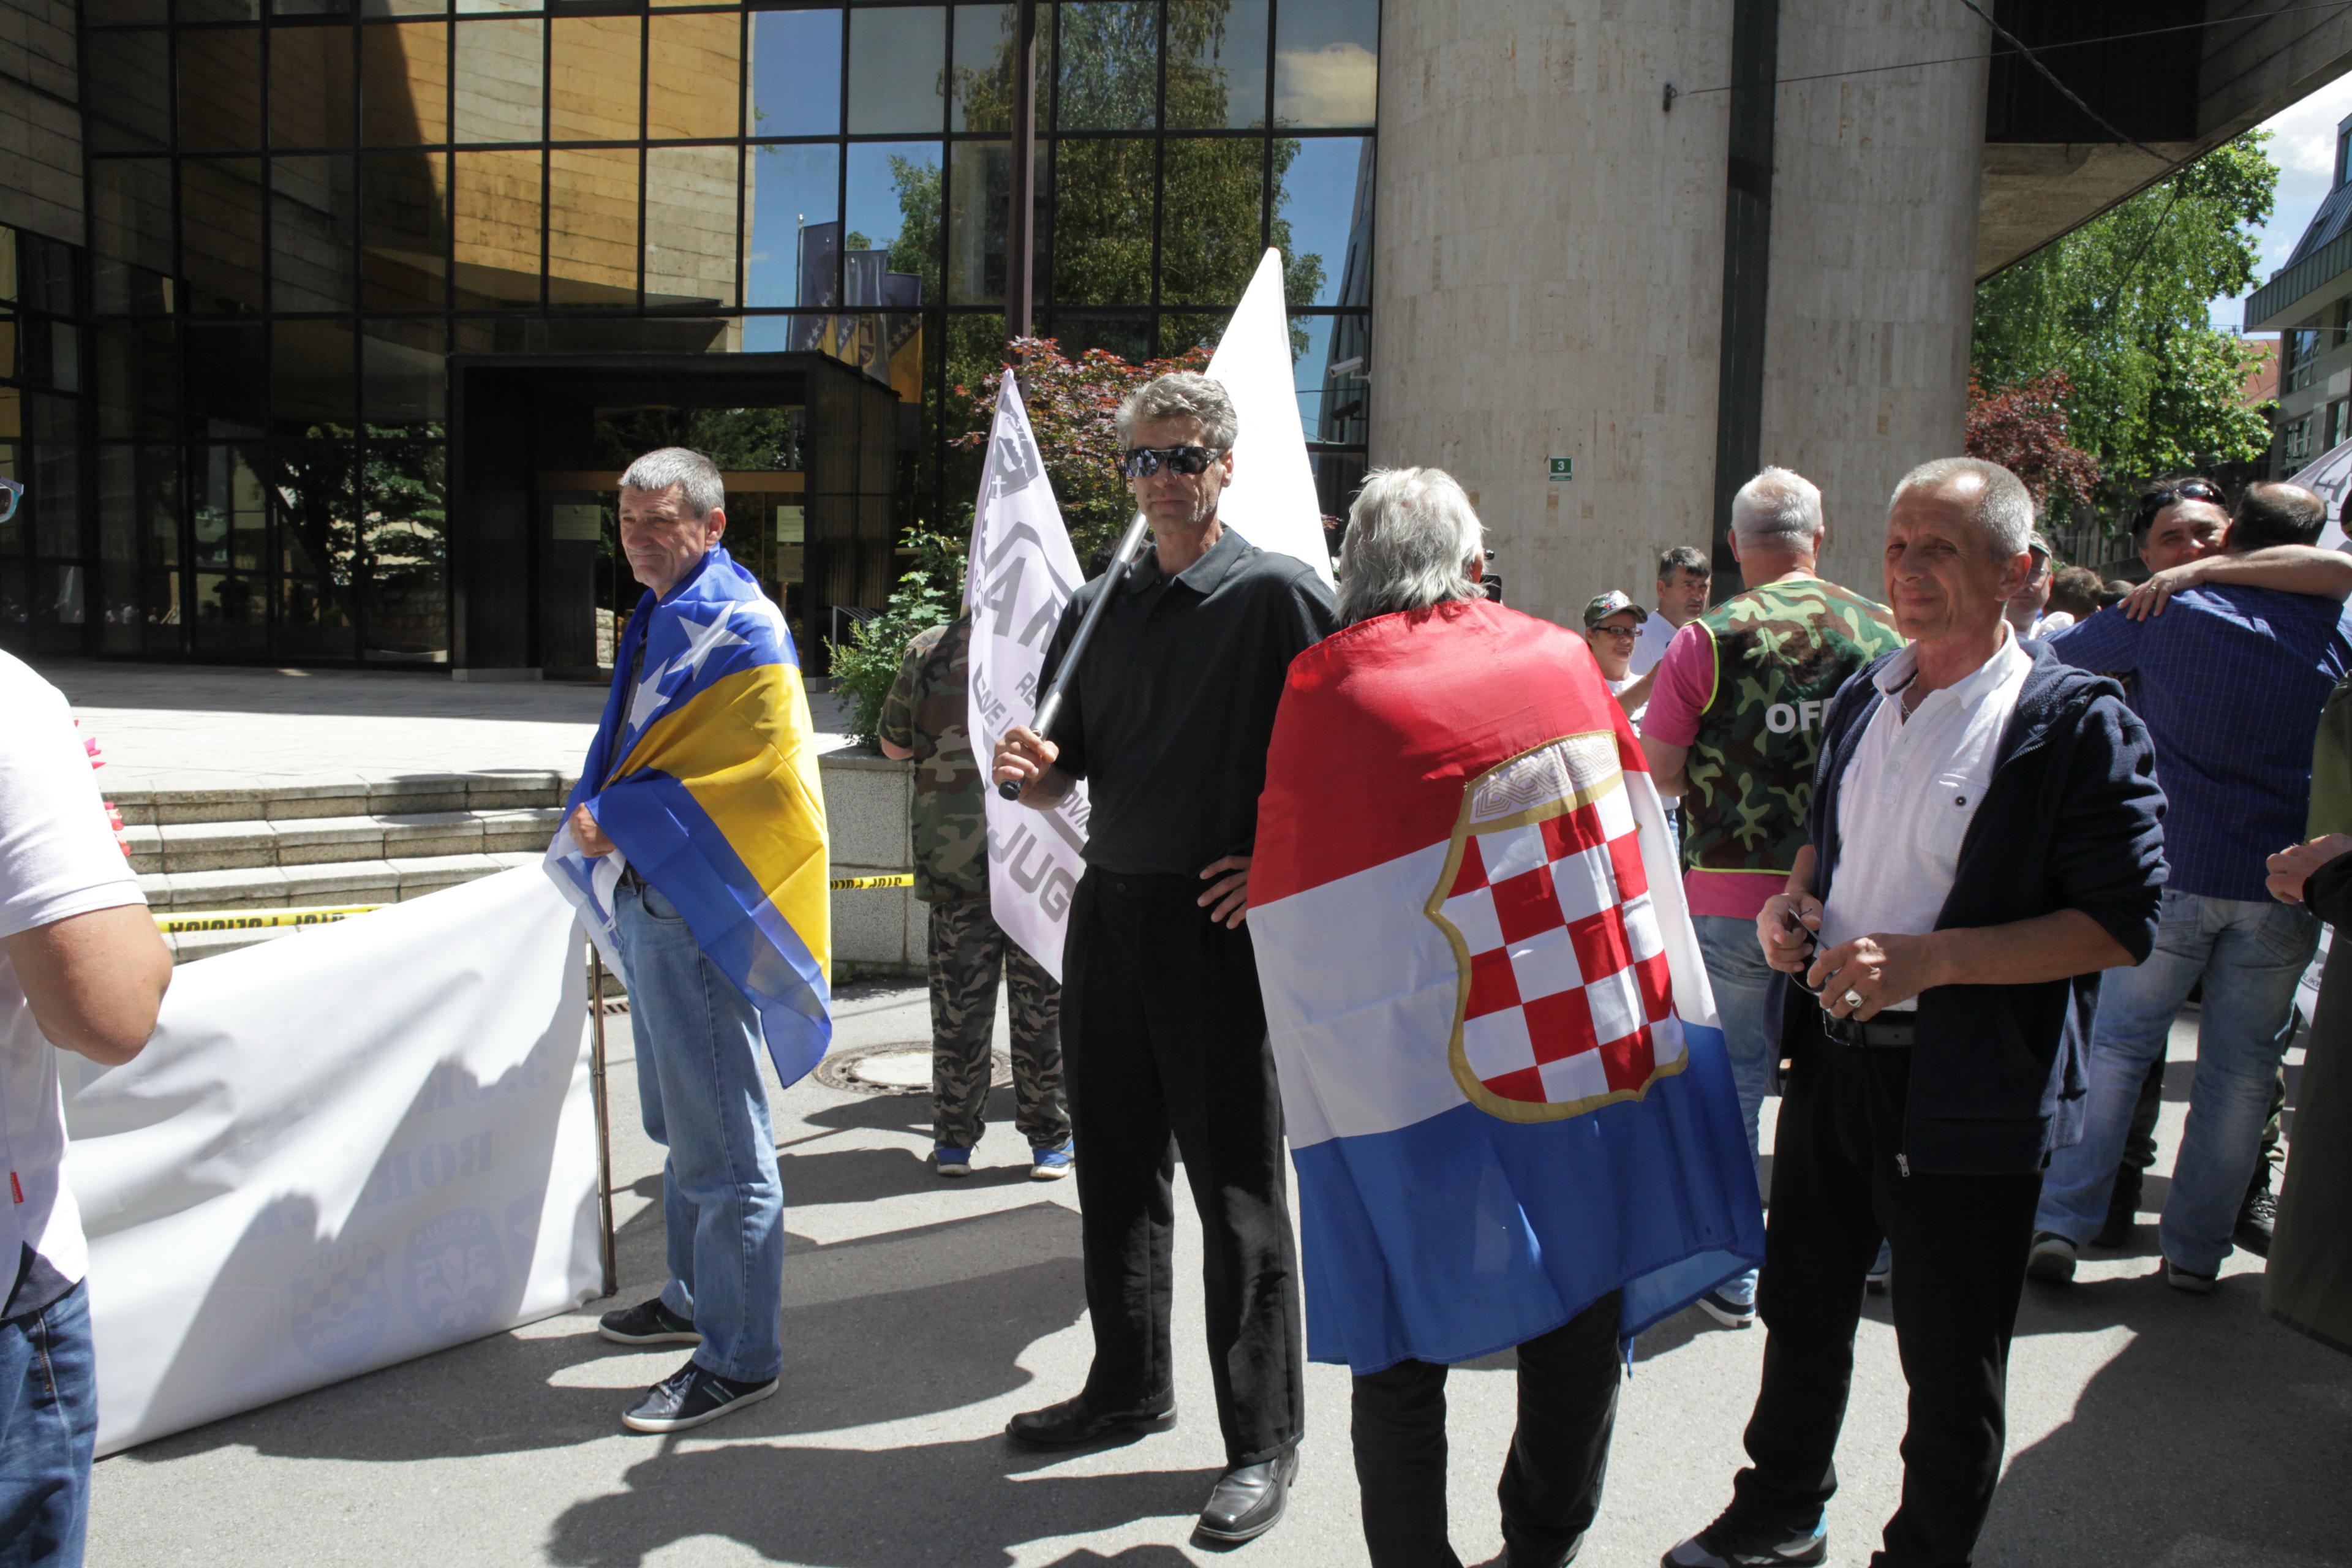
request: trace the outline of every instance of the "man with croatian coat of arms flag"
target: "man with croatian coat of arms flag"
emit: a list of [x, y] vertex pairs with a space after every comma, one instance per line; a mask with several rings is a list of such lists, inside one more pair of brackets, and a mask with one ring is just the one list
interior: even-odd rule
[[1340, 574], [1339, 631], [1294, 659], [1276, 719], [1259, 810], [1249, 915], [1300, 1194], [1309, 1356], [1354, 1372], [1353, 1435], [1365, 1535], [1374, 1568], [1459, 1568], [1447, 1539], [1444, 1386], [1448, 1364], [1517, 1347], [1519, 1421], [1499, 1487], [1504, 1534], [1513, 1568], [1558, 1568], [1573, 1558], [1600, 1505], [1624, 1341], [1762, 1258], [1762, 1214], [1728, 1063], [1676, 874], [1675, 852], [1637, 739], [1580, 637], [1484, 599], [1477, 585], [1483, 531], [1461, 486], [1440, 470], [1376, 472], [1353, 507]]
[[725, 527], [723, 479], [709, 458], [681, 447], [639, 457], [619, 482], [620, 540], [634, 574], [647, 587], [618, 650], [613, 689], [547, 865], [601, 949], [628, 981], [644, 1127], [667, 1151], [662, 1186], [669, 1279], [657, 1298], [602, 1317], [600, 1334], [624, 1345], [692, 1344], [693, 1357], [622, 1416], [629, 1430], [658, 1434], [694, 1427], [776, 1392], [782, 1366], [782, 1197], [760, 1060], [762, 1047], [786, 1086], [814, 1068], [830, 1040], [828, 842], [811, 721], [792, 637], [780, 610], [719, 544]]

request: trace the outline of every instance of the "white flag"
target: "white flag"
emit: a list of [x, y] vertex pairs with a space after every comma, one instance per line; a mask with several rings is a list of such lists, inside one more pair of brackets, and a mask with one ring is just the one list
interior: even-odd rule
[[1292, 555], [1313, 567], [1328, 586], [1334, 583], [1313, 474], [1307, 460], [1297, 395], [1281, 251], [1269, 248], [1229, 323], [1206, 373], [1223, 384], [1236, 410], [1239, 428], [1233, 480], [1223, 492], [1217, 510], [1221, 521], [1261, 549]]
[[[973, 620], [970, 649], [968, 733], [985, 776], [997, 743], [1010, 727], [1030, 723], [1041, 695], [1040, 677], [1045, 651], [1082, 574], [1045, 470], [1016, 383], [1007, 373], [1001, 386], [980, 493], [967, 571], [966, 606]], [[992, 780], [984, 792], [992, 914], [1000, 928], [1058, 980], [1071, 897], [1083, 869], [1088, 805], [1083, 784], [1049, 812], [1002, 799]]]

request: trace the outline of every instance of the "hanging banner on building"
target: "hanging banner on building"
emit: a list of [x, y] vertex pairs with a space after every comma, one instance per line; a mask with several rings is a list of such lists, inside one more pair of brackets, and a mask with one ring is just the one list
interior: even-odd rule
[[88, 1231], [100, 1419], [101, 1455], [556, 1313], [594, 1298], [601, 1287], [598, 1158], [590, 1087], [583, 945], [571, 909], [535, 866], [178, 969], [155, 1037], [132, 1063], [68, 1077], [68, 1179]]
[[1269, 248], [1239, 304], [1207, 369], [1224, 386], [1239, 416], [1234, 476], [1219, 501], [1219, 519], [1261, 549], [1292, 555], [1310, 564], [1328, 586], [1335, 583], [1321, 521], [1321, 508], [1300, 422], [1281, 251]]
[[2343, 519], [2347, 494], [2352, 494], [2352, 439], [2335, 447], [2290, 478], [2288, 482], [2308, 489], [2319, 496], [2326, 507], [2327, 520], [2317, 542], [2321, 548], [2343, 551], [2350, 547]]
[[[984, 768], [1007, 729], [1030, 722], [1041, 696], [1040, 676], [1046, 648], [1082, 574], [1041, 458], [1016, 382], [1007, 373], [999, 394], [977, 505], [966, 583], [966, 606], [973, 620], [969, 662], [970, 700], [968, 732]], [[992, 911], [1000, 928], [1058, 980], [1071, 895], [1082, 872], [1088, 806], [1083, 784], [1051, 811], [1041, 811], [1003, 799], [992, 786], [985, 790]]]

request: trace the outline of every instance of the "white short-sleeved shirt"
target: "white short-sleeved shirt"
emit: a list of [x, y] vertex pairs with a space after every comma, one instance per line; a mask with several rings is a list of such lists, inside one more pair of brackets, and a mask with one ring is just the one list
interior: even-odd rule
[[1679, 628], [1660, 611], [1652, 608], [1641, 625], [1628, 665], [1628, 679], [1637, 679], [1647, 673], [1660, 662]]
[[[0, 652], [0, 940], [96, 910], [145, 903], [135, 875], [111, 833], [93, 772], [63, 695], [18, 660]], [[15, 1317], [47, 1307], [84, 1277], [87, 1253], [77, 1206], [61, 1176], [66, 1146], [58, 1050], [41, 1035], [5, 949], [0, 947], [0, 1317]]]
[[[2000, 746], [2033, 661], [2004, 622], [2000, 649], [1962, 681], [1927, 695], [1906, 721], [1898, 695], [1916, 675], [1916, 647], [1906, 647], [1887, 661], [1873, 679], [1885, 695], [1845, 769], [1837, 803], [1839, 846], [1837, 873], [1822, 917], [1819, 948], [1824, 952], [1858, 937], [1877, 933], [1923, 935], [1932, 931], [1953, 886], [1961, 843], [1992, 775]], [[1886, 1011], [1916, 1011], [1916, 998], [1891, 1005]]]

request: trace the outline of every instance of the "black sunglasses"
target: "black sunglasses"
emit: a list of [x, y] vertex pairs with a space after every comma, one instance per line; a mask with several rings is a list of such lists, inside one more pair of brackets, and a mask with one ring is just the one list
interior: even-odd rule
[[1121, 453], [1115, 463], [1121, 476], [1129, 479], [1154, 477], [1163, 466], [1179, 476], [1195, 477], [1202, 473], [1223, 454], [1222, 450], [1192, 445], [1160, 448], [1135, 447]]
[[2200, 479], [2191, 479], [2174, 486], [2147, 493], [2141, 499], [2140, 505], [2150, 516], [2181, 501], [2199, 501], [2221, 504], [2223, 495], [2217, 486]]

